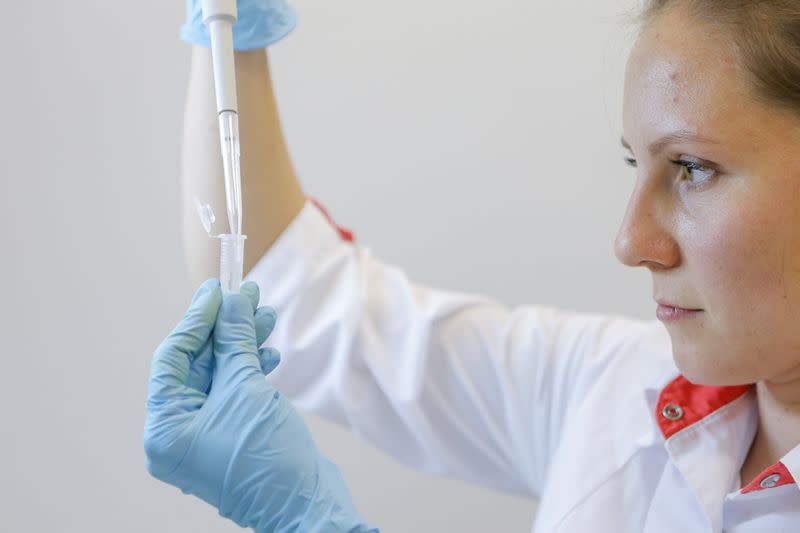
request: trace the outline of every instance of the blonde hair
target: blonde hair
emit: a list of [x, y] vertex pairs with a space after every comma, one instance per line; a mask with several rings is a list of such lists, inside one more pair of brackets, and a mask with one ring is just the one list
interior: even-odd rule
[[666, 9], [679, 5], [690, 9], [692, 14], [704, 22], [709, 22], [727, 31], [738, 53], [741, 64], [748, 73], [754, 86], [756, 95], [768, 103], [778, 104], [800, 114], [800, 1], [794, 0], [645, 0], [645, 6], [641, 16], [645, 26]]

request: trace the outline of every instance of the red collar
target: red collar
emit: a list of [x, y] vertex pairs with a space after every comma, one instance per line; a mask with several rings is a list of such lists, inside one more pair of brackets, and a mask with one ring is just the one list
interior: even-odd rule
[[665, 439], [669, 439], [674, 434], [699, 421], [718, 409], [730, 403], [744, 394], [750, 389], [751, 385], [724, 387], [704, 386], [694, 385], [683, 376], [679, 376], [667, 385], [661, 392], [656, 408], [656, 419]]
[[[668, 439], [677, 433], [701, 420], [715, 411], [739, 398], [754, 386], [750, 385], [732, 386], [721, 387], [694, 385], [683, 376], [679, 376], [667, 385], [661, 392], [656, 408], [656, 419], [664, 437]], [[765, 470], [747, 485], [740, 490], [745, 493], [796, 483], [793, 477], [784, 464], [780, 461]]]
[[355, 238], [353, 232], [350, 230], [338, 225], [333, 219], [326, 208], [316, 199], [312, 197], [308, 196], [308, 200], [318, 208], [322, 213], [328, 221], [338, 232], [341, 238], [346, 241], [350, 242], [354, 242]]

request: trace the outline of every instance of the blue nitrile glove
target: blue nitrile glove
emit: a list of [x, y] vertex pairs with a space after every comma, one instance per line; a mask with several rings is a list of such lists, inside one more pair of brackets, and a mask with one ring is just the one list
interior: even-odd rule
[[[291, 32], [297, 24], [297, 16], [295, 10], [286, 4], [286, 0], [237, 0], [238, 19], [233, 28], [233, 38], [235, 50], [252, 50], [266, 47], [280, 40]], [[202, 46], [210, 47], [210, 39], [208, 28], [204, 25], [200, 0], [186, 0], [186, 20], [181, 29], [181, 38], [188, 42]]]
[[241, 293], [222, 296], [218, 280], [209, 280], [198, 290], [184, 318], [155, 351], [151, 368], [144, 439], [148, 470], [155, 477], [199, 497], [217, 508], [221, 515], [258, 532], [377, 532], [356, 513], [347, 489], [336, 467], [319, 453], [305, 424], [287, 400], [265, 380], [264, 375], [276, 366], [279, 356], [273, 348], [257, 349], [274, 327], [275, 313], [271, 308], [256, 308], [259, 288], [253, 283], [243, 284]]

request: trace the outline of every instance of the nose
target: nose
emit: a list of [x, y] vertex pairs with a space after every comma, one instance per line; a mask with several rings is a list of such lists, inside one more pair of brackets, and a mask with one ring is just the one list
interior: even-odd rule
[[660, 197], [658, 191], [640, 184], [632, 194], [622, 223], [615, 241], [615, 254], [620, 262], [630, 267], [645, 267], [653, 271], [661, 271], [676, 267], [680, 262], [680, 250], [671, 230], [672, 226], [670, 210], [666, 200]]

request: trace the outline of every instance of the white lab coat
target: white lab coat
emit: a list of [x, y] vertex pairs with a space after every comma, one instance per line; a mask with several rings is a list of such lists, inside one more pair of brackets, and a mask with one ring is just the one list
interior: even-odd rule
[[[720, 391], [693, 386], [680, 378], [672, 361], [669, 336], [660, 322], [566, 312], [539, 306], [508, 308], [482, 296], [437, 290], [411, 282], [402, 270], [377, 260], [367, 248], [351, 243], [320, 206], [310, 201], [247, 277], [261, 285], [261, 303], [278, 309], [278, 323], [267, 344], [282, 351], [282, 362], [270, 379], [301, 408], [339, 423], [405, 463], [419, 469], [541, 499], [534, 532], [729, 532], [800, 531], [800, 491], [793, 479], [800, 479], [800, 446], [753, 483], [777, 486], [744, 493], [739, 490], [738, 472], [754, 436], [757, 417], [754, 391], [721, 390], [728, 398], [708, 408], [706, 396]], [[692, 423], [666, 419], [660, 413], [672, 396]], [[664, 431], [671, 426], [674, 433], [666, 439]]]

